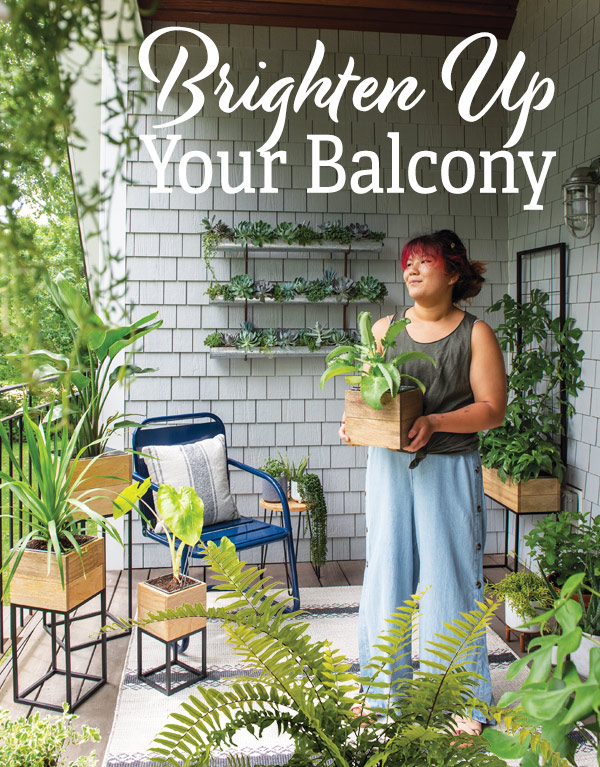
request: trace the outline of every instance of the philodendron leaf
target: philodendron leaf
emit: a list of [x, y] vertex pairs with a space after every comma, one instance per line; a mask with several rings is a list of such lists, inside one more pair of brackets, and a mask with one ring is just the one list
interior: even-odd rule
[[363, 376], [360, 383], [360, 389], [362, 397], [369, 406], [377, 410], [382, 410], [381, 398], [385, 392], [389, 391], [388, 383], [384, 377], [377, 377]]
[[482, 736], [489, 743], [491, 752], [503, 759], [521, 759], [529, 749], [530, 736], [528, 736], [521, 742], [518, 735], [512, 736], [500, 731], [488, 727], [484, 729]]
[[157, 493], [156, 502], [158, 513], [170, 531], [180, 540], [190, 546], [196, 546], [201, 536], [204, 517], [204, 504], [193, 488], [184, 486], [178, 490], [171, 486], [165, 484], [160, 486]]

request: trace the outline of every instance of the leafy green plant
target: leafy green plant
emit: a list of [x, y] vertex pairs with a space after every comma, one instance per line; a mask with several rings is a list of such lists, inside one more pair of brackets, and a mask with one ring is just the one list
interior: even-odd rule
[[320, 280], [316, 280], [310, 282], [305, 294], [308, 301], [313, 302], [319, 302], [324, 300], [327, 296], [327, 292], [326, 288]]
[[539, 566], [542, 573], [546, 580], [559, 587], [563, 586], [570, 576], [584, 569], [583, 556], [585, 552], [597, 552], [600, 548], [600, 521], [589, 524], [586, 517], [578, 512], [560, 512], [555, 517], [550, 515], [538, 518], [533, 528], [524, 537], [525, 542]]
[[281, 460], [269, 457], [263, 463], [259, 468], [270, 476], [279, 481], [280, 476], [285, 473], [285, 466]]
[[381, 302], [386, 296], [388, 292], [384, 283], [370, 275], [364, 275], [355, 283], [354, 290], [354, 298], [359, 299], [365, 299], [374, 302]]
[[[23, 716], [14, 720], [10, 719], [9, 711], [0, 710], [0, 763], [8, 767], [66, 767], [64, 752], [69, 746], [92, 742], [100, 742], [100, 731], [83, 724], [80, 732], [74, 725], [77, 716], [68, 713], [68, 704], [64, 703], [62, 716], [43, 717], [37, 712], [28, 717]], [[97, 763], [94, 750], [88, 755], [81, 756], [74, 761], [69, 761], [69, 767], [94, 767]]]
[[181, 562], [186, 546], [193, 548], [200, 541], [204, 519], [204, 504], [192, 487], [181, 487], [177, 489], [167, 484], [161, 484], [156, 493], [156, 516], [158, 523], [156, 529], [165, 534], [169, 547], [173, 577], [176, 582], [182, 585]]
[[216, 221], [216, 216], [209, 218], [203, 218], [202, 223], [204, 226], [204, 230], [201, 234], [202, 238], [202, 254], [204, 262], [213, 279], [217, 279], [212, 264], [212, 259], [221, 241], [233, 238], [233, 230], [221, 220]]
[[[301, 611], [286, 613], [285, 592], [259, 571], [238, 561], [234, 551], [208, 543], [205, 558], [222, 590], [214, 607], [195, 606], [153, 614], [142, 625], [183, 615], [198, 615], [222, 621], [230, 643], [245, 666], [256, 670], [223, 690], [201, 685], [155, 738], [153, 752], [171, 766], [181, 763], [207, 765], [215, 749], [232, 745], [238, 733], [246, 731], [259, 737], [270, 724], [292, 737], [296, 749], [289, 765], [321, 767], [375, 767], [380, 764], [437, 766], [506, 767], [503, 761], [487, 753], [488, 742], [480, 736], [453, 734], [451, 715], [467, 715], [475, 706], [503, 722], [503, 712], [477, 701], [471, 693], [476, 681], [465, 668], [476, 652], [497, 605], [489, 601], [448, 626], [448, 635], [439, 635], [429, 649], [437, 661], [423, 662], [412, 678], [392, 680], [392, 670], [410, 645], [417, 629], [418, 601], [412, 598], [398, 607], [390, 619], [390, 627], [380, 638], [377, 655], [361, 677], [351, 672], [346, 658], [327, 641], [310, 639]], [[377, 700], [377, 710], [357, 717], [351, 708], [358, 703], [366, 706], [366, 698]]]
[[[563, 431], [558, 405], [564, 403], [568, 418], [576, 412], [572, 400], [583, 388], [581, 377], [581, 363], [585, 352], [578, 347], [582, 331], [575, 327], [573, 318], [567, 318], [561, 327], [560, 318], [552, 319], [547, 306], [549, 299], [548, 294], [536, 289], [531, 292], [530, 301], [520, 304], [507, 294], [487, 310], [496, 312], [503, 309], [504, 319], [496, 331], [501, 348], [512, 355], [510, 372], [508, 376], [508, 403], [504, 424], [480, 436], [480, 452], [484, 466], [497, 470], [501, 480], [525, 481], [546, 474], [562, 479], [564, 471], [558, 440]], [[561, 383], [564, 387], [565, 395], [561, 400]], [[517, 341], [520, 330], [522, 334], [521, 344]]]
[[539, 611], [532, 603], [536, 602], [542, 608], [548, 608], [553, 604], [554, 595], [544, 578], [526, 569], [510, 573], [497, 583], [488, 585], [487, 590], [493, 598], [507, 599], [510, 604], [520, 618], [525, 619], [535, 618]]
[[403, 379], [407, 379], [424, 391], [425, 387], [422, 382], [410, 375], [400, 372], [400, 366], [411, 360], [418, 359], [428, 360], [435, 365], [434, 360], [428, 355], [422, 352], [413, 351], [403, 352], [389, 360], [398, 335], [411, 321], [407, 318], [392, 322], [381, 341], [381, 351], [373, 335], [370, 312], [361, 312], [358, 317], [358, 325], [360, 332], [360, 344], [338, 346], [327, 355], [327, 368], [320, 378], [321, 389], [329, 379], [337, 375], [345, 375], [347, 383], [360, 386], [361, 396], [368, 405], [375, 409], [382, 409], [381, 397], [388, 392], [394, 398], [398, 393]]
[[349, 230], [339, 220], [334, 222], [326, 222], [320, 225], [320, 227], [324, 239], [340, 243], [341, 244], [348, 244], [352, 241], [352, 236]]
[[72, 338], [73, 350], [70, 357], [41, 350], [32, 351], [25, 354], [15, 353], [7, 356], [20, 358], [36, 368], [35, 378], [53, 374], [58, 375], [63, 395], [63, 412], [72, 410], [81, 422], [79, 448], [85, 447], [85, 457], [99, 456], [104, 450], [107, 440], [115, 430], [138, 425], [116, 413], [104, 418], [102, 411], [113, 388], [117, 385], [128, 385], [136, 375], [152, 372], [152, 368], [142, 369], [127, 360], [117, 367], [113, 367], [114, 360], [120, 352], [132, 346], [144, 336], [162, 325], [162, 320], [156, 320], [156, 311], [128, 325], [120, 326], [111, 326], [102, 321], [82, 295], [63, 274], [58, 274], [52, 282], [47, 282], [47, 288], [54, 302], [65, 318]]
[[233, 277], [230, 282], [230, 288], [234, 296], [238, 298], [248, 299], [253, 297], [254, 293], [254, 281], [248, 274], [240, 274]]
[[214, 347], [220, 347], [225, 345], [225, 341], [224, 337], [222, 333], [218, 331], [215, 331], [206, 337], [204, 342], [206, 346], [213, 348]]
[[308, 455], [302, 458], [297, 464], [287, 456], [283, 456], [279, 451], [278, 458], [284, 467], [283, 471], [288, 481], [296, 480], [305, 474], [309, 459]]
[[[78, 450], [80, 435], [86, 422], [87, 414], [83, 414], [70, 435], [66, 426], [53, 426], [52, 407], [45, 422], [37, 423], [30, 415], [26, 405], [23, 414], [24, 437], [31, 463], [31, 477], [13, 450], [12, 441], [4, 425], [0, 421], [0, 441], [12, 466], [12, 474], [0, 469], [0, 490], [9, 488], [19, 503], [1, 516], [13, 522], [22, 518], [22, 508], [28, 511], [28, 528], [14, 545], [2, 563], [2, 572], [6, 574], [3, 596], [7, 590], [25, 551], [31, 540], [45, 541], [49, 569], [52, 556], [56, 557], [62, 584], [64, 588], [64, 569], [61, 554], [74, 550], [81, 559], [82, 551], [77, 537], [82, 514], [122, 545], [118, 531], [108, 518], [99, 514], [89, 506], [95, 499], [108, 497], [97, 489], [82, 490], [80, 486], [98, 458], [93, 458], [75, 479], [78, 460], [84, 455], [85, 447]], [[116, 520], [132, 509], [148, 488], [148, 482], [141, 486], [135, 483], [113, 498], [113, 516]]]
[[310, 224], [306, 221], [304, 221], [297, 225], [297, 230], [295, 238], [295, 242], [301, 245], [309, 245], [316, 242], [320, 242], [323, 238], [323, 235], [314, 230]]
[[206, 289], [205, 294], [208, 295], [210, 300], [214, 300], [219, 297], [223, 295], [223, 290], [224, 286], [218, 282], [214, 282]]
[[[581, 621], [583, 610], [581, 604], [572, 598], [581, 588], [584, 582], [584, 573], [578, 573], [568, 578], [551, 609], [534, 618], [528, 625], [542, 625], [553, 618], [559, 624], [560, 632], [533, 639], [529, 645], [528, 654], [512, 663], [507, 672], [507, 679], [512, 680], [521, 672], [528, 670], [528, 675], [518, 691], [504, 693], [498, 704], [504, 707], [518, 705], [507, 732], [488, 729], [484, 734], [491, 750], [501, 758], [519, 760], [522, 767], [533, 767], [539, 764], [538, 753], [542, 753], [545, 764], [557, 764], [559, 754], [565, 764], [575, 764], [574, 755], [578, 740], [569, 737], [574, 728], [580, 737], [598, 754], [600, 723], [600, 646], [592, 646], [589, 658], [590, 672], [587, 680], [582, 680], [569, 656], [579, 647], [582, 637]], [[556, 654], [556, 661], [552, 660], [553, 650]]]
[[296, 478], [302, 501], [306, 504], [308, 516], [310, 520], [311, 536], [310, 542], [311, 560], [315, 567], [322, 567], [327, 562], [327, 508], [322, 486], [318, 475], [306, 472]]

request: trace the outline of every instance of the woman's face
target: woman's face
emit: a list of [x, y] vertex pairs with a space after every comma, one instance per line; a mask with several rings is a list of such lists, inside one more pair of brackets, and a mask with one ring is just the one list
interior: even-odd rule
[[448, 276], [443, 269], [443, 260], [427, 253], [418, 251], [413, 253], [408, 257], [403, 274], [404, 281], [407, 286], [410, 297], [415, 300], [426, 299], [432, 300], [445, 298], [448, 292], [452, 293], [452, 285], [458, 280], [457, 276]]

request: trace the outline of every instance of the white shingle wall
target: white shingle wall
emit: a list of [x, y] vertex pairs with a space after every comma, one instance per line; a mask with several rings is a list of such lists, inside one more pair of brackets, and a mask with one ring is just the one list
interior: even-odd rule
[[[240, 110], [232, 116], [221, 116], [210, 88], [205, 83], [206, 103], [202, 115], [175, 128], [184, 138], [167, 169], [166, 184], [174, 184], [173, 194], [149, 194], [157, 176], [144, 146], [133, 152], [129, 170], [133, 183], [128, 192], [129, 229], [127, 251], [131, 313], [136, 318], [158, 307], [164, 328], [145, 339], [141, 361], [157, 371], [134, 382], [127, 411], [145, 416], [211, 410], [225, 420], [232, 456], [255, 466], [280, 449], [296, 459], [310, 452], [310, 469], [321, 475], [329, 508], [330, 558], [364, 558], [363, 490], [366, 449], [342, 447], [336, 434], [343, 409], [344, 381], [329, 383], [323, 392], [317, 383], [324, 366], [323, 358], [236, 360], [210, 360], [202, 341], [214, 329], [236, 329], [243, 319], [243, 308], [211, 306], [204, 291], [210, 282], [201, 255], [201, 218], [213, 214], [231, 224], [246, 219], [310, 221], [314, 226], [326, 220], [362, 221], [389, 234], [381, 253], [351, 260], [351, 277], [369, 273], [387, 282], [390, 295], [383, 307], [373, 307], [374, 316], [395, 312], [406, 303], [397, 257], [408, 236], [441, 228], [454, 228], [467, 244], [472, 258], [488, 262], [488, 282], [471, 310], [482, 317], [485, 308], [504, 293], [507, 280], [507, 200], [503, 195], [480, 195], [481, 172], [470, 194], [450, 195], [442, 191], [427, 197], [408, 190], [402, 196], [351, 193], [348, 188], [335, 194], [305, 194], [310, 181], [309, 133], [336, 133], [344, 142], [345, 158], [364, 148], [378, 151], [387, 184], [391, 170], [388, 130], [401, 133], [401, 181], [410, 157], [419, 149], [436, 149], [441, 157], [453, 149], [467, 149], [479, 164], [479, 151], [500, 149], [504, 115], [495, 107], [480, 121], [464, 125], [457, 116], [456, 95], [443, 88], [439, 72], [444, 57], [459, 42], [459, 38], [217, 25], [200, 25], [219, 46], [221, 62], [232, 62], [231, 80], [245, 86], [258, 71], [259, 59], [268, 63], [262, 82], [271, 82], [284, 74], [302, 76], [318, 36], [326, 45], [325, 74], [342, 72], [351, 53], [358, 72], [399, 81], [410, 74], [416, 77], [428, 93], [409, 113], [390, 105], [384, 115], [372, 111], [358, 116], [348, 99], [343, 102], [337, 126], [315, 108], [304, 107], [289, 120], [278, 147], [288, 151], [288, 166], [274, 166], [274, 183], [281, 188], [279, 194], [223, 194], [217, 166], [211, 189], [196, 198], [179, 190], [176, 162], [186, 150], [201, 149], [215, 159], [217, 150], [228, 150], [239, 161], [240, 150], [254, 151], [264, 139], [272, 122], [262, 114]], [[342, 260], [317, 254], [305, 260], [283, 256], [250, 259], [250, 272], [255, 278], [290, 279], [299, 275], [314, 278], [329, 266], [342, 273]], [[318, 320], [331, 326], [341, 326], [341, 308], [334, 306], [285, 306], [255, 308], [251, 314], [257, 326], [306, 326]], [[133, 113], [146, 115], [147, 133], [167, 115], [183, 114], [190, 100], [184, 91], [170, 95], [164, 112], [156, 120], [156, 93], [146, 81], [146, 99], [136, 90], [131, 101]], [[196, 37], [173, 32], [155, 48], [162, 80], [184, 41], [190, 52], [191, 74], [201, 65], [194, 51]], [[246, 478], [232, 477], [241, 512], [258, 514], [257, 486]], [[503, 550], [502, 514], [491, 512], [486, 552]], [[244, 270], [243, 260], [228, 256], [213, 259], [218, 279], [227, 279]], [[166, 562], [160, 547], [138, 545], [135, 564], [149, 566]], [[470, 48], [458, 74], [464, 83], [484, 50]], [[489, 89], [500, 77], [507, 46], [501, 42]], [[140, 82], [136, 51], [130, 50], [130, 74]], [[423, 183], [439, 183], [439, 168], [424, 172]], [[308, 560], [308, 542], [304, 535], [299, 548], [299, 561]], [[355, 323], [357, 307], [348, 309], [348, 325]], [[262, 182], [261, 164], [257, 164], [257, 188]], [[281, 550], [272, 550], [271, 557], [281, 561]], [[357, 170], [347, 158], [347, 171]]]
[[[508, 44], [509, 58], [523, 50], [527, 57], [527, 78], [537, 71], [554, 79], [556, 92], [553, 104], [543, 112], [535, 112], [517, 150], [555, 150], [559, 153], [552, 165], [541, 199], [544, 211], [523, 211], [520, 195], [511, 196], [508, 215], [509, 279], [513, 290], [516, 273], [515, 261], [517, 251], [559, 242], [567, 243], [567, 267], [568, 315], [573, 317], [583, 332], [581, 344], [586, 356], [583, 368], [585, 389], [574, 402], [578, 412], [569, 425], [567, 482], [583, 492], [583, 511], [595, 516], [599, 513], [600, 451], [598, 444], [598, 420], [600, 413], [600, 287], [599, 259], [600, 227], [598, 223], [590, 236], [584, 239], [573, 239], [563, 221], [561, 186], [576, 167], [587, 165], [600, 155], [600, 20], [598, 0], [544, 0], [521, 0]], [[534, 518], [522, 519], [524, 532], [531, 528]], [[522, 176], [522, 168], [516, 181], [517, 187]]]

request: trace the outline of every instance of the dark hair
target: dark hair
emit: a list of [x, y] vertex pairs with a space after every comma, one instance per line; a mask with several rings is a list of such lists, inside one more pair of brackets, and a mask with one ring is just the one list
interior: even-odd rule
[[486, 268], [482, 262], [469, 261], [465, 246], [455, 232], [446, 229], [429, 234], [420, 236], [412, 239], [403, 248], [401, 259], [402, 268], [405, 269], [409, 257], [415, 253], [425, 253], [433, 257], [443, 268], [444, 272], [450, 276], [458, 275], [459, 280], [453, 285], [452, 302], [456, 303], [476, 296], [480, 291], [484, 281], [483, 274]]

